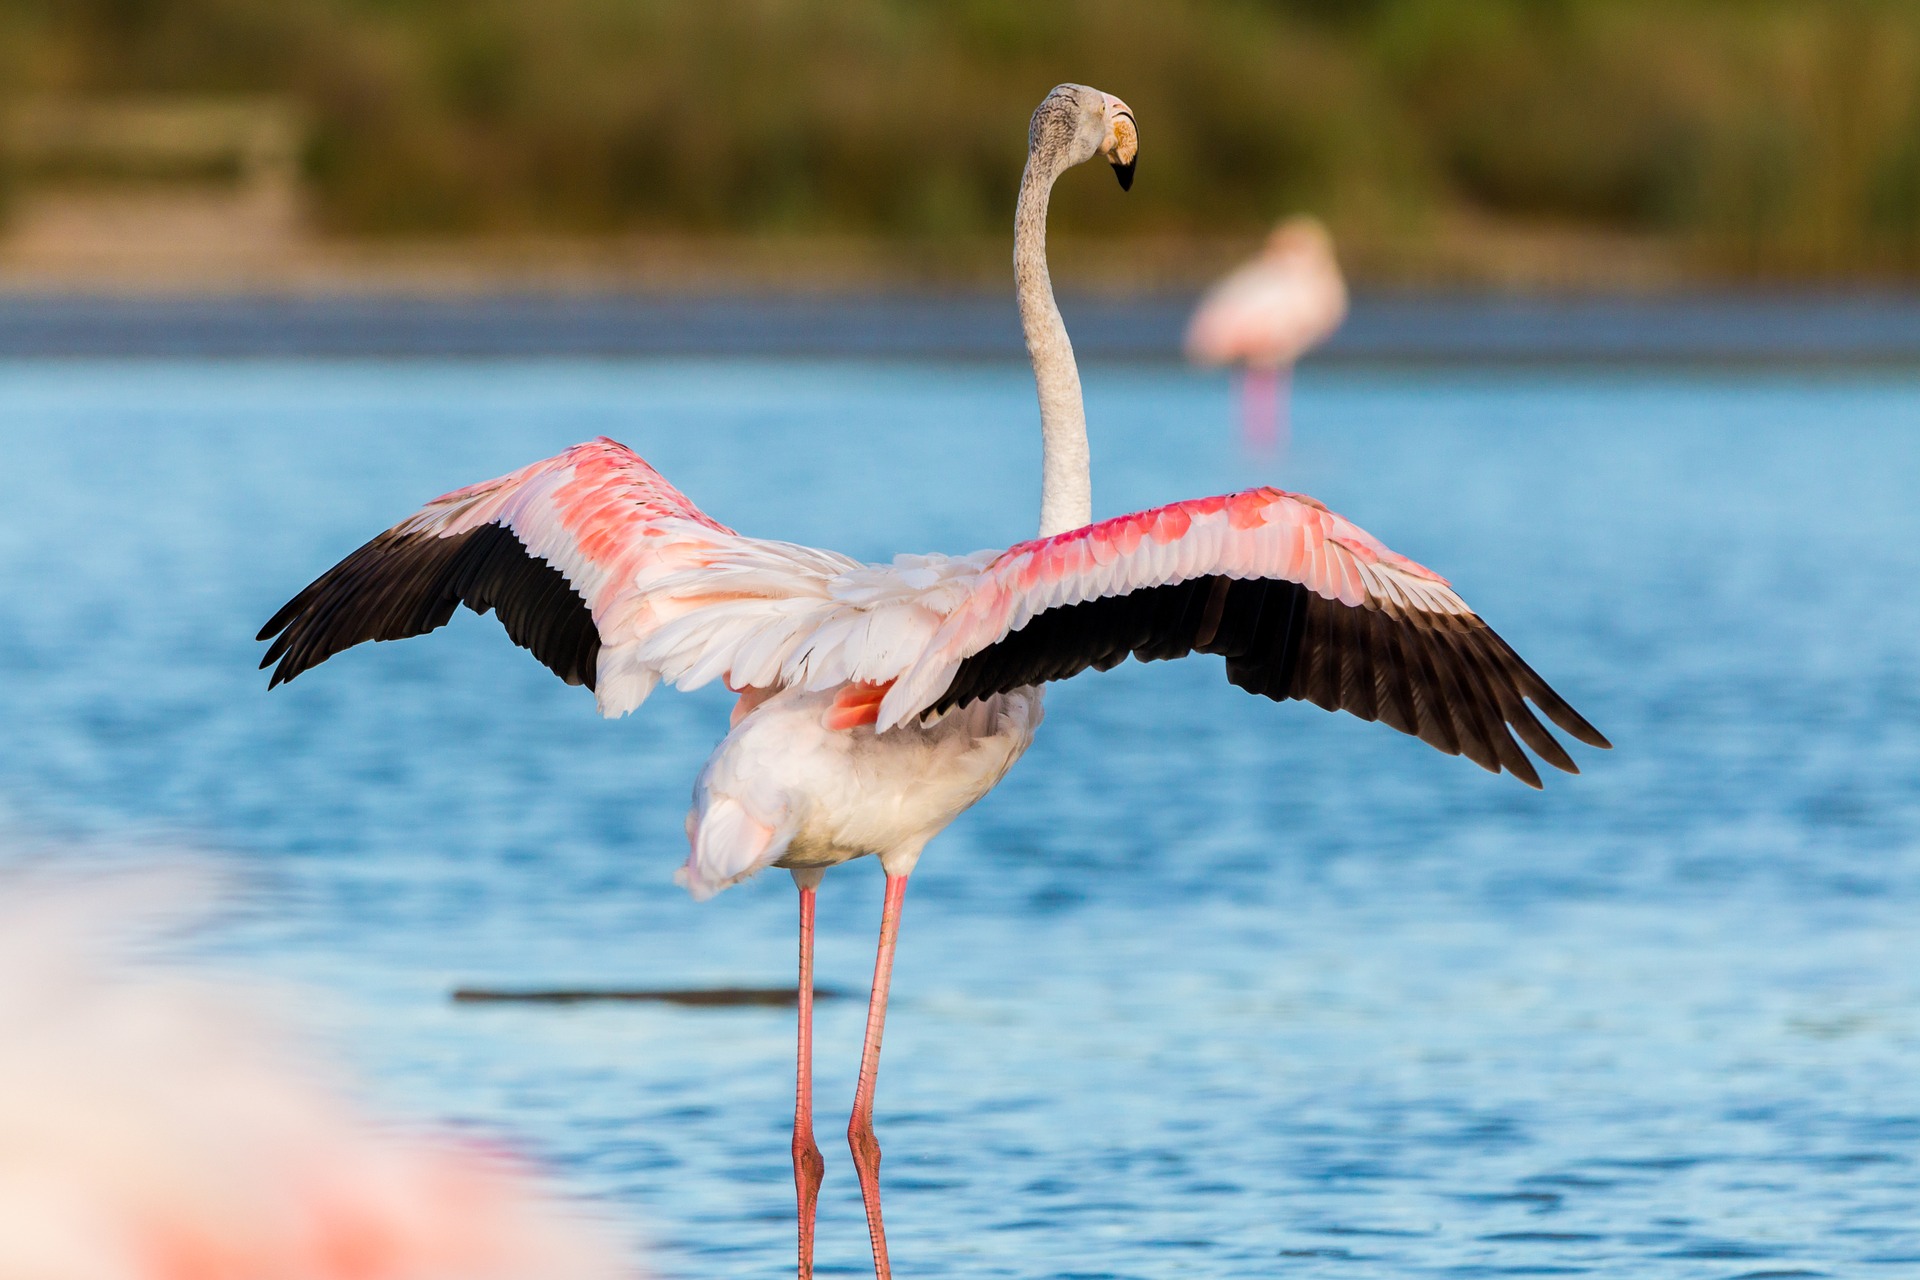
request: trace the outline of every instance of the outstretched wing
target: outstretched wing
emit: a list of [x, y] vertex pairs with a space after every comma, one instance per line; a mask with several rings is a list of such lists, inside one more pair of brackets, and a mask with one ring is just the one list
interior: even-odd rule
[[1538, 774], [1514, 735], [1555, 768], [1577, 773], [1574, 761], [1527, 707], [1528, 700], [1566, 733], [1597, 748], [1610, 745], [1459, 598], [1443, 578], [1399, 555], [1311, 498], [1264, 488], [1230, 496], [1178, 503], [1013, 547], [989, 564], [925, 650], [888, 690], [876, 721], [881, 729], [1005, 691], [1116, 665], [1129, 656], [1158, 661], [1197, 652], [1224, 655], [1234, 685], [1278, 700], [1294, 698], [1380, 722], [1538, 787]]
[[[260, 666], [275, 665], [271, 685], [287, 681], [354, 644], [418, 636], [444, 625], [461, 603], [479, 613], [495, 611], [511, 637], [568, 683], [593, 688], [602, 714], [619, 715], [640, 705], [662, 673], [639, 653], [647, 636], [664, 624], [710, 606], [767, 608], [770, 602], [818, 598], [827, 579], [855, 563], [832, 553], [742, 537], [709, 517], [630, 449], [602, 437], [502, 477], [445, 494], [354, 552], [290, 600], [257, 636], [273, 642]], [[727, 569], [726, 587], [708, 591], [703, 584], [716, 565]]]

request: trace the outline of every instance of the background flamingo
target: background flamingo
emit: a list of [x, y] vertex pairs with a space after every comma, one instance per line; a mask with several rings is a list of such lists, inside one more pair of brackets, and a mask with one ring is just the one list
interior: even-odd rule
[[1036, 109], [1017, 206], [1015, 264], [1019, 308], [1038, 387], [1044, 450], [1039, 538], [971, 556], [901, 555], [888, 565], [863, 564], [834, 552], [743, 536], [710, 518], [630, 450], [605, 438], [437, 499], [347, 557], [291, 600], [261, 631], [276, 686], [356, 643], [419, 635], [446, 623], [458, 605], [498, 614], [509, 635], [565, 680], [590, 687], [604, 716], [633, 711], [662, 679], [687, 689], [719, 678], [739, 694], [730, 731], [697, 777], [681, 883], [702, 899], [771, 865], [790, 869], [800, 893], [799, 1043], [794, 1138], [801, 1276], [811, 1274], [815, 1207], [823, 1168], [811, 1125], [811, 991], [815, 892], [826, 867], [871, 853], [880, 859], [887, 883], [858, 1087], [848, 1130], [879, 1277], [889, 1276], [871, 1115], [891, 968], [907, 881], [927, 841], [995, 785], [1027, 747], [1041, 719], [1041, 684], [1126, 660], [1222, 654], [1230, 682], [1274, 699], [1296, 698], [1379, 721], [1538, 787], [1523, 741], [1552, 766], [1576, 773], [1575, 762], [1526, 707], [1526, 699], [1582, 742], [1608, 744], [1433, 574], [1310, 499], [1268, 488], [1182, 502], [1092, 525], [1089, 458], [1079, 376], [1046, 270], [1045, 221], [1051, 187], [1068, 168], [1102, 155], [1129, 186], [1138, 144], [1133, 114], [1119, 99], [1084, 86], [1060, 85]]
[[261, 1018], [253, 1003], [207, 975], [191, 975], [138, 954], [159, 930], [176, 929], [209, 902], [206, 879], [179, 870], [125, 870], [87, 875], [12, 872], [0, 880], [0, 1276], [24, 1280], [602, 1280], [631, 1274], [606, 1232], [565, 1211], [509, 1159], [465, 1141], [396, 1131], [346, 1101], [334, 1079]]
[[1249, 448], [1261, 452], [1283, 451], [1290, 434], [1291, 369], [1301, 356], [1330, 337], [1345, 320], [1348, 305], [1347, 290], [1335, 256], [1331, 236], [1319, 219], [1298, 215], [1281, 223], [1271, 234], [1262, 253], [1218, 282], [1202, 299], [1189, 323], [1185, 344], [1190, 359], [1207, 366], [1241, 364], [1243, 437]]

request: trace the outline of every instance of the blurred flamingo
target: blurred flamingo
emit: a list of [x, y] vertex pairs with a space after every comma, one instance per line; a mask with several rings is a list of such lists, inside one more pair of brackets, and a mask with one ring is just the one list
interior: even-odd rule
[[1250, 449], [1263, 453], [1284, 452], [1290, 429], [1291, 372], [1300, 357], [1335, 333], [1347, 316], [1347, 292], [1328, 231], [1316, 218], [1296, 215], [1277, 226], [1259, 256], [1228, 274], [1203, 297], [1189, 324], [1185, 345], [1190, 359], [1207, 366], [1241, 364], [1243, 439]]
[[799, 1041], [793, 1155], [799, 1200], [799, 1274], [811, 1274], [815, 1208], [823, 1167], [811, 1125], [811, 994], [815, 890], [827, 867], [873, 853], [887, 884], [850, 1139], [879, 1277], [888, 1277], [872, 1114], [891, 969], [907, 880], [927, 842], [994, 786], [1026, 749], [1041, 718], [1041, 684], [1126, 660], [1223, 654], [1230, 682], [1276, 700], [1296, 698], [1386, 724], [1537, 787], [1540, 779], [1514, 733], [1552, 766], [1577, 773], [1573, 759], [1524, 705], [1527, 698], [1572, 736], [1599, 747], [1607, 741], [1544, 683], [1441, 579], [1309, 498], [1268, 488], [1181, 502], [1092, 525], [1089, 456], [1078, 371], [1047, 273], [1044, 227], [1051, 186], [1069, 168], [1100, 155], [1129, 187], [1138, 143], [1133, 113], [1118, 98], [1081, 85], [1059, 85], [1035, 110], [1017, 207], [1015, 265], [1019, 308], [1038, 386], [1043, 449], [1039, 538], [971, 556], [900, 555], [890, 564], [864, 564], [835, 552], [743, 536], [713, 520], [627, 448], [605, 438], [440, 498], [363, 546], [296, 595], [261, 630], [275, 686], [359, 642], [416, 636], [443, 625], [458, 606], [497, 612], [509, 635], [566, 681], [591, 687], [603, 716], [633, 711], [662, 679], [686, 689], [719, 679], [739, 695], [730, 731], [699, 773], [687, 827], [691, 852], [676, 878], [700, 899], [769, 867], [789, 868], [799, 889]]
[[201, 901], [202, 887], [177, 871], [120, 871], [89, 876], [11, 873], [0, 884], [0, 1275], [21, 1280], [508, 1280], [609, 1280], [631, 1273], [604, 1232], [566, 1212], [508, 1158], [465, 1141], [400, 1132], [377, 1124], [345, 1100], [336, 1084], [258, 1016], [252, 1002], [208, 976], [187, 974], [133, 955], [158, 930], [177, 927]]

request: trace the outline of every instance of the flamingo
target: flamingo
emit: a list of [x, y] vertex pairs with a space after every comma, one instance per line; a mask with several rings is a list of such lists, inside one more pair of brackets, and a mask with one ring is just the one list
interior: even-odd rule
[[1190, 321], [1185, 344], [1190, 358], [1204, 365], [1243, 364], [1243, 437], [1249, 448], [1265, 454], [1284, 449], [1290, 422], [1291, 368], [1301, 356], [1330, 337], [1344, 321], [1349, 301], [1329, 232], [1318, 219], [1300, 215], [1282, 222], [1271, 234], [1262, 253], [1224, 278], [1203, 297]]
[[890, 979], [907, 883], [927, 842], [996, 785], [1027, 748], [1042, 718], [1042, 684], [1126, 660], [1223, 654], [1230, 683], [1276, 700], [1299, 699], [1380, 722], [1538, 788], [1541, 779], [1520, 741], [1551, 766], [1577, 773], [1574, 760], [1524, 703], [1582, 742], [1605, 748], [1608, 741], [1565, 702], [1433, 572], [1396, 553], [1312, 498], [1268, 488], [1190, 500], [1094, 523], [1080, 377], [1048, 276], [1044, 230], [1051, 187], [1067, 169], [1100, 156], [1129, 188], [1138, 151], [1135, 116], [1121, 99], [1083, 85], [1058, 85], [1033, 112], [1015, 222], [1017, 301], [1038, 388], [1043, 456], [1039, 536], [1010, 548], [960, 556], [913, 554], [869, 565], [835, 552], [741, 535], [705, 514], [635, 453], [605, 437], [436, 499], [349, 555], [290, 600], [260, 631], [275, 686], [359, 642], [416, 636], [444, 625], [458, 605], [497, 613], [509, 636], [569, 683], [587, 685], [605, 717], [632, 712], [663, 679], [684, 690], [721, 679], [737, 696], [729, 731], [698, 774], [686, 827], [690, 851], [675, 879], [701, 900], [768, 867], [788, 868], [799, 891], [798, 1045], [792, 1154], [797, 1196], [799, 1276], [810, 1276], [822, 1158], [813, 1135], [811, 1019], [815, 895], [825, 869], [868, 854], [878, 857], [886, 884], [855, 1102], [847, 1130], [879, 1280], [889, 1278], [872, 1111]]

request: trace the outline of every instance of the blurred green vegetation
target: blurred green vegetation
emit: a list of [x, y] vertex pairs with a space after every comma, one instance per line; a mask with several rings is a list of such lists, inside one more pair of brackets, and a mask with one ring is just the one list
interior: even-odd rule
[[1294, 209], [1319, 210], [1344, 237], [1414, 236], [1460, 218], [1641, 235], [1674, 245], [1707, 270], [1768, 275], [1920, 274], [1920, 3], [1906, 0], [794, 0], [0, 0], [0, 96], [281, 93], [299, 103], [311, 128], [305, 166], [321, 223], [334, 233], [844, 233], [929, 241], [1004, 232], [1032, 105], [1057, 80], [1078, 79], [1127, 97], [1142, 123], [1141, 179], [1125, 202], [1090, 183], [1067, 184], [1057, 217], [1086, 231], [1178, 237], [1245, 234]]

